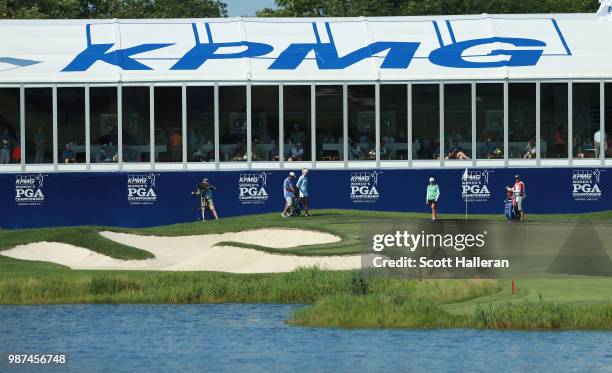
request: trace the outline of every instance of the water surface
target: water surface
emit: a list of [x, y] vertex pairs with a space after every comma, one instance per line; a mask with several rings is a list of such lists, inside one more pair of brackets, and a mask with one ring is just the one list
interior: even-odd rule
[[[304, 328], [287, 326], [284, 322], [299, 305], [217, 304], [213, 305], [67, 305], [45, 306], [0, 306], [0, 352], [19, 351], [64, 351], [70, 353], [69, 371], [119, 371], [142, 372], [166, 371], [257, 372], [394, 372], [399, 371], [422, 372], [441, 371], [446, 372], [469, 371], [495, 372], [514, 371], [552, 372], [580, 371], [612, 372], [612, 333], [588, 331], [536, 332], [473, 330], [398, 330]], [[0, 363], [0, 371], [7, 367]]]

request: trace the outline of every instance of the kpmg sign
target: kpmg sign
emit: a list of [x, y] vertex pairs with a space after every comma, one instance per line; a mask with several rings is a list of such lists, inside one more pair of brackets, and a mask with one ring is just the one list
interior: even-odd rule
[[[389, 40], [376, 41], [349, 49], [335, 42], [329, 22], [324, 23], [329, 41], [323, 42], [316, 23], [312, 22], [315, 42], [292, 42], [278, 50], [270, 42], [237, 40], [218, 42], [214, 41], [209, 24], [205, 24], [208, 36], [208, 42], [200, 42], [196, 26], [192, 24], [195, 44], [174, 58], [176, 62], [165, 68], [174, 71], [186, 71], [204, 68], [207, 61], [218, 60], [232, 60], [246, 58], [258, 58], [270, 60], [267, 70], [295, 70], [305, 61], [314, 56], [318, 70], [342, 70], [359, 62], [372, 58], [380, 59], [380, 69], [407, 69], [416, 56], [418, 50], [422, 55], [423, 41], [417, 40], [393, 40], [393, 36], [389, 34]], [[447, 24], [452, 38], [452, 43], [444, 45], [437, 22], [432, 22], [439, 41], [439, 47], [432, 49], [426, 57], [431, 64], [447, 68], [467, 69], [535, 66], [543, 55], [547, 42], [535, 38], [515, 37], [481, 37], [459, 41], [455, 39], [449, 20]], [[91, 35], [91, 25], [86, 25], [87, 47], [73, 58], [71, 62], [63, 68], [63, 72], [85, 72], [98, 62], [114, 65], [124, 70], [137, 71], [156, 70], [137, 56], [143, 53], [158, 51], [171, 47], [176, 51], [177, 43], [165, 42], [136, 44], [120, 50], [115, 43], [93, 43]], [[551, 19], [557, 34], [569, 52], [564, 39], [554, 19]], [[470, 55], [471, 51], [483, 51], [487, 51], [476, 56]]]
[[45, 196], [43, 192], [44, 188], [44, 180], [46, 175], [42, 174], [26, 174], [22, 175], [17, 175], [15, 179], [15, 202], [20, 206], [35, 206], [42, 205], [45, 200]]

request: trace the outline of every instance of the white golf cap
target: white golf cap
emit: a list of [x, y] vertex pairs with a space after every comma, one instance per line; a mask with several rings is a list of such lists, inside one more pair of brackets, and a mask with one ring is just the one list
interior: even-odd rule
[[308, 173], [310, 171], [306, 168], [305, 168], [301, 171], [304, 173]]
[[430, 177], [429, 180], [429, 182], [432, 182], [436, 180], [432, 177]]
[[290, 176], [295, 177], [295, 173], [294, 172], [290, 172], [289, 175]]

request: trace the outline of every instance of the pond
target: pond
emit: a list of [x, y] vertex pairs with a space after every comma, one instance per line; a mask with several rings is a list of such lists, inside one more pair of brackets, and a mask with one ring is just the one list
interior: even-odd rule
[[452, 330], [397, 330], [309, 328], [287, 326], [284, 322], [299, 305], [249, 304], [211, 304], [205, 305], [63, 305], [41, 306], [0, 306], [0, 354], [4, 355], [0, 370], [6, 367], [6, 352], [68, 352], [70, 371], [119, 371], [142, 372], [146, 371], [283, 372], [385, 372], [404, 371], [419, 372], [442, 371], [454, 372], [461, 371], [608, 371], [612, 370], [612, 333], [593, 331], [506, 331], [458, 329]]

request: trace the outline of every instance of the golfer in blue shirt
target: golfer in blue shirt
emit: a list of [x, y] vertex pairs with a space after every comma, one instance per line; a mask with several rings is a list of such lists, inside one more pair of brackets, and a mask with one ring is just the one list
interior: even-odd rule
[[293, 181], [295, 177], [295, 172], [290, 172], [288, 176], [283, 183], [283, 194], [286, 202], [285, 207], [281, 215], [285, 218], [290, 215], [290, 211], [293, 201], [295, 191], [295, 187]]

